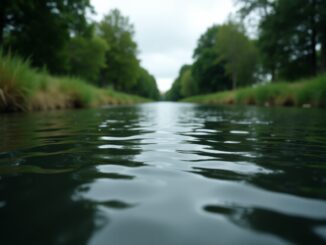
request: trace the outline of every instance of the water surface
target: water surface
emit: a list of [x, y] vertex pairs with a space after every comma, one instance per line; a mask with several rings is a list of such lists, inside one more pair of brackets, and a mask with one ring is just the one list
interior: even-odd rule
[[170, 103], [155, 103], [126, 107], [111, 107], [99, 109], [0, 115], [0, 244], [131, 244], [274, 244], [326, 244], [326, 120], [325, 111], [317, 109], [264, 108], [250, 107], [216, 107]]

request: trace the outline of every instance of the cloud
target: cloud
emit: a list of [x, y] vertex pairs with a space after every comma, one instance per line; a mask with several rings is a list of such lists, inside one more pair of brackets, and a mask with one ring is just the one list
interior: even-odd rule
[[179, 69], [180, 60], [185, 61], [189, 60], [188, 53], [187, 51], [181, 50], [170, 50], [172, 51], [164, 52], [153, 52], [145, 53], [141, 56], [142, 64], [146, 67], [152, 67], [151, 71], [156, 74], [160, 77], [170, 77], [170, 78], [174, 76], [178, 73]]
[[192, 54], [198, 39], [203, 32], [209, 27], [215, 23], [222, 23], [234, 8], [231, 0], [167, 0], [163, 1], [153, 0], [112, 0], [108, 1], [98, 0], [91, 0], [98, 14], [96, 19], [100, 20], [102, 16], [114, 8], [120, 9], [123, 15], [128, 16], [135, 27], [136, 33], [135, 38], [138, 44], [140, 58], [144, 67], [152, 74], [156, 77], [160, 90], [165, 91], [170, 87], [173, 80], [177, 77], [180, 67], [184, 64], [192, 62]]

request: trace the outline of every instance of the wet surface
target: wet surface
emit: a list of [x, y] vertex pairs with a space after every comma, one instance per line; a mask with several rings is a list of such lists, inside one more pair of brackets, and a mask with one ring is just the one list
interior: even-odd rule
[[216, 107], [169, 103], [154, 103], [127, 107], [111, 107], [100, 109], [5, 115], [0, 116], [0, 244], [65, 244], [299, 244], [322, 244], [326, 242], [326, 111], [315, 109], [237, 107]]

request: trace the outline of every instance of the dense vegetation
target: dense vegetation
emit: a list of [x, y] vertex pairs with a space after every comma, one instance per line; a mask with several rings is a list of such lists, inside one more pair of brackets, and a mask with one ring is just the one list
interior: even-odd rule
[[[260, 82], [270, 82], [285, 81], [278, 87], [286, 89], [294, 89], [298, 86], [292, 85], [285, 86], [284, 84], [303, 79], [312, 78], [326, 72], [326, 1], [320, 0], [237, 0], [240, 7], [238, 14], [224, 24], [211, 26], [200, 38], [193, 54], [194, 61], [192, 65], [183, 66], [171, 89], [166, 93], [166, 98], [170, 100], [178, 100], [191, 96], [225, 91], [242, 87], [249, 87]], [[270, 88], [272, 94], [277, 84], [253, 89], [239, 90], [234, 93], [223, 93], [224, 95], [241, 94], [245, 91], [260, 91], [263, 87], [264, 91]], [[322, 76], [315, 79], [307, 79], [312, 83], [316, 80], [320, 80], [319, 85], [326, 82]], [[250, 38], [245, 27], [251, 30], [255, 30], [254, 34], [255, 38]], [[294, 99], [293, 104], [300, 104], [299, 99]], [[320, 100], [317, 96], [314, 100]], [[218, 97], [222, 96], [221, 92]], [[324, 96], [324, 93], [319, 93]]]
[[50, 76], [45, 70], [41, 71], [32, 68], [28, 61], [24, 61], [20, 58], [9, 55], [4, 55], [0, 53], [0, 106], [0, 112], [17, 111], [46, 110], [54, 109], [73, 108], [91, 107], [108, 104], [126, 104], [142, 102], [148, 101], [141, 97], [128, 95], [114, 91], [110, 89], [99, 88], [81, 79], [61, 76]]
[[259, 85], [252, 87], [243, 88], [231, 91], [218, 92], [211, 94], [194, 96], [183, 99], [183, 101], [207, 104], [216, 104], [220, 105], [227, 104], [253, 105], [274, 106], [290, 106], [313, 107], [326, 107], [326, 75], [322, 75], [311, 79], [303, 80], [296, 82], [281, 82]]
[[[12, 55], [20, 57], [24, 60], [28, 60], [29, 66], [50, 74], [58, 78], [63, 76], [75, 77], [70, 79], [63, 79], [68, 86], [77, 79], [86, 81], [90, 85], [101, 87], [108, 87], [112, 90], [125, 92], [153, 99], [159, 99], [159, 92], [154, 77], [142, 67], [137, 56], [137, 45], [134, 39], [134, 28], [127, 17], [123, 16], [119, 10], [112, 10], [99, 22], [93, 22], [88, 18], [94, 11], [89, 0], [46, 0], [42, 1], [36, 0], [25, 1], [19, 0], [2, 0], [0, 4], [0, 47], [2, 54], [0, 62], [7, 62], [8, 59], [3, 57]], [[4, 92], [7, 81], [1, 73], [0, 87]], [[35, 81], [25, 81], [36, 87]], [[1, 64], [2, 68], [7, 65]]]
[[222, 25], [215, 25], [209, 28], [200, 38], [193, 55], [194, 61], [193, 65], [186, 65], [181, 68], [178, 77], [166, 95], [167, 99], [172, 100], [178, 100], [190, 96], [198, 94], [206, 94], [215, 91], [221, 91], [233, 89], [249, 84], [256, 79], [256, 75], [258, 55], [257, 49], [253, 41], [246, 36], [243, 26], [233, 21], [230, 21]]

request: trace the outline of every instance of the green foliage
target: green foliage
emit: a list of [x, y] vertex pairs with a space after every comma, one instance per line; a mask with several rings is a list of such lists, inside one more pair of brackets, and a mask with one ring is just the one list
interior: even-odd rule
[[129, 23], [129, 18], [122, 16], [119, 10], [115, 9], [105, 16], [98, 26], [100, 37], [104, 39], [110, 48], [106, 52], [106, 66], [101, 73], [101, 85], [109, 85], [118, 90], [123, 91], [130, 91], [136, 85], [139, 68], [139, 62], [137, 58], [137, 45], [133, 39], [134, 31], [133, 25]]
[[307, 107], [311, 106], [320, 107], [326, 107], [326, 75], [321, 75], [311, 79], [298, 81], [294, 83], [284, 82], [270, 83], [253, 87], [248, 87], [228, 92], [221, 92], [202, 96], [198, 96], [187, 98], [183, 101], [190, 102], [213, 104], [244, 104], [249, 105], [280, 106], [302, 106]]
[[[268, 104], [268, 105], [281, 104], [286, 102], [294, 104], [293, 98], [286, 83], [276, 83], [268, 86], [265, 85], [259, 86], [253, 89], [254, 97], [252, 102], [255, 101], [255, 104], [259, 105], [263, 105]], [[289, 101], [286, 100], [289, 99]]]
[[253, 11], [259, 9], [257, 10], [261, 10], [260, 14], [259, 14], [260, 16], [265, 15], [269, 12], [268, 7], [270, 7], [274, 1], [275, 0], [237, 0], [237, 2], [241, 2], [244, 5], [241, 10], [241, 14], [244, 16], [246, 16], [252, 12]]
[[139, 71], [137, 80], [135, 86], [132, 90], [133, 93], [139, 95], [143, 97], [149, 98], [155, 100], [159, 100], [160, 94], [158, 89], [157, 86], [155, 78], [151, 75], [149, 73], [147, 70], [141, 67], [140, 66], [140, 71]]
[[187, 65], [183, 67], [182, 72], [180, 78], [180, 92], [183, 97], [187, 97], [195, 95], [198, 93], [198, 88], [197, 84], [194, 79], [192, 75], [192, 67]]
[[[19, 89], [24, 88], [24, 95], [20, 97], [21, 104], [26, 104], [24, 98], [32, 91], [40, 91], [36, 88], [41, 84], [43, 89], [50, 87], [54, 90], [63, 89], [64, 93], [75, 98], [82, 106], [93, 100], [94, 93], [92, 87], [78, 82], [81, 78], [94, 84], [126, 92], [138, 94], [154, 99], [158, 99], [159, 93], [154, 77], [140, 67], [137, 57], [137, 45], [134, 39], [134, 28], [127, 17], [122, 16], [118, 9], [113, 10], [98, 24], [88, 22], [85, 14], [92, 10], [89, 0], [46, 0], [42, 1], [36, 0], [26, 1], [18, 0], [14, 1], [2, 0], [0, 11], [0, 44], [5, 53], [13, 53], [29, 59], [26, 65], [20, 66], [20, 60], [10, 63], [17, 65], [17, 69], [25, 69], [28, 76], [34, 76], [33, 78], [19, 79], [18, 83], [28, 81], [22, 86], [12, 86]], [[79, 79], [49, 77], [47, 70], [52, 74], [78, 77]], [[40, 72], [32, 72], [30, 66], [43, 69], [44, 77], [40, 79]], [[78, 96], [64, 91], [75, 91], [79, 85], [80, 92]], [[62, 85], [61, 82], [68, 82]], [[53, 82], [53, 86], [48, 85]], [[20, 72], [21, 76], [25, 73]]]
[[96, 101], [98, 96], [99, 96], [99, 90], [95, 87], [78, 78], [66, 77], [61, 77], [56, 79], [59, 81], [59, 89], [61, 93], [65, 94], [69, 97], [72, 102], [74, 107], [86, 107], [90, 105]]
[[257, 86], [253, 88], [247, 87], [249, 88], [240, 89], [236, 92], [235, 101], [240, 104], [245, 104], [266, 105], [270, 106], [273, 105], [288, 105], [288, 106], [296, 104], [295, 99], [294, 94], [293, 94], [295, 90], [288, 86], [288, 84], [284, 82], [278, 82], [273, 84], [261, 85]]
[[48, 70], [55, 73], [62, 73], [66, 70], [67, 60], [64, 51], [71, 33], [87, 34], [88, 30], [88, 26], [85, 15], [91, 9], [89, 0], [71, 0], [67, 1], [61, 0], [43, 0], [45, 1], [34, 0], [24, 1], [20, 0], [14, 1], [6, 0], [2, 0], [0, 9], [0, 44], [3, 44], [6, 50], [10, 50], [26, 58], [30, 58], [32, 65], [38, 67], [47, 67]]
[[231, 88], [231, 79], [227, 75], [224, 68], [223, 64], [219, 61], [220, 55], [217, 48], [217, 34], [219, 30], [219, 26], [212, 26], [201, 36], [199, 40], [193, 56], [194, 58], [194, 63], [192, 69], [193, 78], [197, 84], [199, 93], [208, 93], [214, 91], [226, 90]]
[[224, 92], [220, 92], [212, 94], [204, 95], [199, 95], [191, 97], [186, 98], [181, 101], [185, 102], [199, 103], [208, 104], [233, 104], [234, 102], [234, 92], [232, 91], [226, 91]]
[[181, 94], [181, 88], [180, 79], [176, 79], [173, 83], [172, 86], [169, 91], [166, 92], [165, 96], [165, 100], [172, 101], [177, 101], [183, 98], [184, 98]]
[[192, 77], [191, 70], [191, 66], [187, 65], [184, 65], [180, 70], [177, 78], [173, 83], [171, 89], [167, 92], [165, 96], [167, 101], [168, 100], [176, 101], [188, 96], [196, 94], [196, 88], [197, 90], [196, 84], [193, 79]]
[[313, 75], [316, 73], [316, 56], [315, 46], [312, 50], [309, 44], [311, 41], [309, 35], [310, 23], [306, 23], [307, 20], [306, 15], [312, 15], [305, 11], [308, 3], [309, 2], [300, 0], [296, 1], [291, 0], [287, 1], [277, 1], [274, 6], [274, 11], [264, 18], [260, 24], [261, 32], [259, 42], [259, 44], [265, 56], [265, 60], [270, 59], [271, 55], [273, 57], [271, 66], [274, 66], [276, 78], [295, 79], [306, 76]]
[[[258, 40], [252, 41], [246, 36], [243, 25], [230, 21], [220, 26], [215, 25], [210, 28], [200, 37], [197, 47], [194, 52], [194, 63], [191, 69], [191, 73], [194, 81], [187, 84], [196, 84], [197, 94], [203, 94], [215, 91], [221, 91], [240, 86], [247, 86], [261, 80], [270, 77], [274, 80], [284, 79], [288, 82], [297, 80], [306, 77], [312, 77], [322, 71], [326, 71], [326, 0], [238, 0], [242, 5], [239, 12], [242, 17], [253, 17], [259, 20]], [[218, 95], [219, 99], [213, 96], [196, 97], [208, 101], [217, 101], [226, 103], [266, 104], [270, 105], [277, 104], [291, 105], [295, 104], [300, 105], [305, 102], [315, 105], [321, 104], [325, 96], [323, 86], [315, 82], [311, 86], [305, 85], [303, 90], [283, 83], [272, 85], [241, 89], [232, 95], [232, 93], [222, 96]], [[184, 80], [180, 74], [168, 94], [168, 98], [177, 99], [189, 96], [185, 80], [191, 81], [190, 77]], [[183, 76], [192, 77], [187, 75]]]
[[13, 55], [5, 55], [0, 49], [0, 111], [17, 111], [40, 110], [44, 110], [64, 108], [89, 107], [105, 104], [122, 104], [148, 101], [140, 97], [134, 96], [98, 88], [88, 83], [81, 79], [69, 77], [58, 77], [50, 76], [45, 70], [39, 71], [32, 68], [29, 61], [25, 61]]
[[306, 83], [301, 87], [303, 87], [298, 93], [297, 97], [297, 101], [299, 105], [307, 104], [311, 104], [317, 106], [326, 107], [326, 75], [322, 75], [324, 76], [319, 76], [315, 78], [314, 77], [314, 82]]
[[40, 78], [35, 70], [30, 68], [30, 61], [24, 61], [10, 54], [6, 55], [0, 50], [0, 110], [6, 109], [11, 110], [13, 108], [17, 108], [21, 110], [25, 109], [26, 103], [31, 96], [35, 93], [35, 91], [41, 87]]
[[256, 70], [257, 64], [257, 51], [252, 41], [250, 41], [244, 33], [243, 28], [238, 24], [234, 22], [229, 22], [219, 27], [219, 30], [217, 34], [217, 43], [216, 47], [220, 56], [219, 59], [222, 64], [224, 64], [225, 70], [227, 75], [232, 78], [232, 87], [234, 90], [237, 86], [241, 86], [251, 84], [255, 82], [254, 74]]
[[326, 71], [326, 1], [320, 0], [247, 0], [238, 0], [243, 4], [240, 12], [245, 16], [253, 12], [260, 13], [259, 32], [259, 36], [258, 45], [260, 49], [265, 70], [271, 74], [273, 79], [283, 79], [294, 80], [304, 77], [316, 75], [320, 71]]
[[150, 99], [141, 97], [137, 95], [132, 95], [117, 91], [110, 89], [106, 89], [105, 94], [111, 98], [112, 98], [111, 103], [114, 104], [132, 104], [139, 103], [148, 102], [152, 101]]
[[68, 64], [68, 68], [67, 70], [68, 74], [74, 75], [82, 78], [93, 83], [98, 82], [98, 78], [100, 74], [100, 70], [106, 66], [105, 61], [105, 54], [108, 49], [108, 45], [104, 40], [99, 37], [90, 38], [86, 38], [81, 36], [78, 36], [71, 39], [67, 47]]
[[166, 95], [166, 100], [177, 100], [198, 94], [206, 94], [213, 91], [222, 91], [237, 87], [236, 84], [243, 86], [256, 82], [255, 75], [257, 68], [258, 51], [256, 49], [253, 42], [245, 35], [239, 24], [230, 22], [221, 26], [212, 26], [201, 36], [194, 52], [194, 61], [193, 65], [185, 65], [180, 70], [179, 75]]
[[156, 100], [159, 99], [159, 93], [155, 79], [148, 71], [141, 67], [137, 58], [137, 45], [133, 38], [134, 34], [134, 28], [127, 17], [122, 16], [119, 10], [114, 9], [99, 23], [98, 28], [99, 34], [102, 39], [105, 40], [109, 47], [106, 52], [105, 57], [106, 55], [105, 67], [101, 70], [100, 85], [105, 86], [109, 86], [117, 90], [131, 93]]

